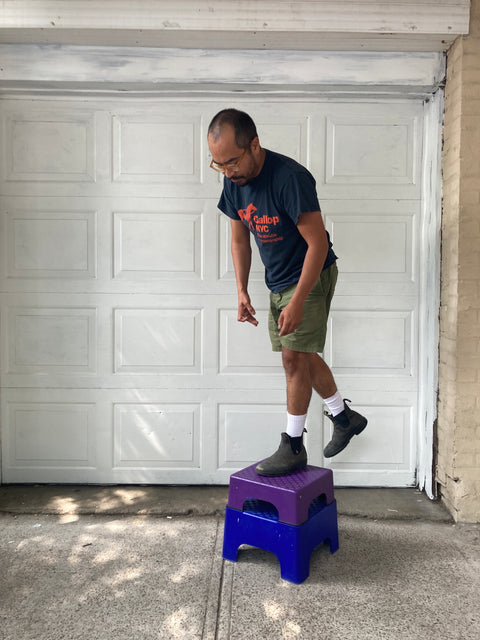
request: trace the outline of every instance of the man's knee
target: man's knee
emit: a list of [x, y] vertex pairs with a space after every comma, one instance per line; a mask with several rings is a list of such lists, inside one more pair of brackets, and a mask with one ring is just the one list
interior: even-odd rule
[[282, 360], [283, 366], [287, 375], [292, 376], [308, 367], [308, 361], [310, 354], [301, 352], [294, 351], [284, 347], [282, 349]]

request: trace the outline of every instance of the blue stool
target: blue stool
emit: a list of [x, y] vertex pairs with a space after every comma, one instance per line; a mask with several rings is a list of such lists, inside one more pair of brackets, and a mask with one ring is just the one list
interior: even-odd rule
[[247, 544], [274, 553], [280, 562], [281, 574], [282, 579], [298, 584], [304, 581], [309, 575], [310, 558], [313, 551], [319, 544], [328, 541], [330, 545], [330, 552], [333, 553], [339, 549], [336, 500], [326, 506], [324, 496], [312, 501], [306, 521], [299, 525], [286, 524], [278, 520], [278, 512], [272, 504], [261, 500], [246, 500], [243, 511], [226, 506], [223, 552], [223, 558], [235, 562], [240, 544]]

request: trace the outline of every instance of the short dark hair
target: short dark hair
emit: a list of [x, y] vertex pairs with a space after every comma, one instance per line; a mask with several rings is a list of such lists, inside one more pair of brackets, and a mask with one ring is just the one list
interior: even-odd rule
[[212, 136], [214, 140], [218, 140], [225, 126], [232, 126], [235, 133], [235, 142], [238, 147], [242, 149], [247, 148], [252, 140], [258, 136], [256, 126], [252, 118], [246, 113], [233, 108], [229, 108], [223, 110], [216, 114], [209, 125], [208, 134]]

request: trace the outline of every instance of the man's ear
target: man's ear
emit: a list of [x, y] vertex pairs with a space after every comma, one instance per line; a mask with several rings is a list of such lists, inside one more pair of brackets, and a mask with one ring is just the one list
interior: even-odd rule
[[257, 152], [261, 149], [260, 142], [258, 136], [251, 141], [250, 146], [251, 151], [255, 153], [256, 152]]

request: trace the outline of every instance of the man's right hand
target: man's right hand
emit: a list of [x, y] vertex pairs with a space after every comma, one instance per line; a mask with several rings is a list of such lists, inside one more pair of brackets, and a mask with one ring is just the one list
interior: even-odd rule
[[251, 305], [249, 296], [248, 295], [244, 295], [238, 299], [238, 311], [237, 320], [240, 322], [248, 322], [256, 326], [259, 324], [255, 317], [256, 312], [252, 305]]

